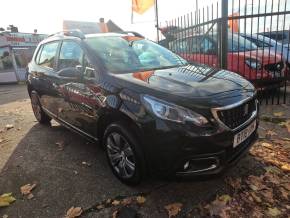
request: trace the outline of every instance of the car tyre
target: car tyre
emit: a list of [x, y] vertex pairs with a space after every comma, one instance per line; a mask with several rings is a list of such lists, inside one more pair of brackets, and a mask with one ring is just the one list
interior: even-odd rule
[[43, 110], [41, 104], [39, 100], [38, 94], [34, 91], [32, 91], [30, 96], [31, 100], [32, 109], [35, 116], [35, 117], [39, 123], [44, 124], [48, 124], [51, 120], [51, 119]]
[[133, 132], [128, 129], [129, 125], [125, 123], [121, 122], [117, 122], [109, 125], [106, 130], [104, 134], [103, 141], [103, 145], [105, 149], [108, 162], [115, 176], [122, 182], [127, 185], [133, 186], [139, 184], [144, 176], [145, 172], [145, 163], [142, 150], [137, 138]]

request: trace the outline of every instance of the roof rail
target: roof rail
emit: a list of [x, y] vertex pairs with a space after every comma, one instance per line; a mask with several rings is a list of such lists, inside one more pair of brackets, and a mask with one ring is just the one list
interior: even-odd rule
[[71, 36], [76, 37], [81, 39], [85, 39], [85, 36], [81, 30], [77, 29], [72, 29], [74, 30], [66, 30], [58, 32], [54, 34], [49, 35], [49, 37], [54, 36], [60, 35], [65, 36]]
[[123, 33], [126, 34], [131, 35], [142, 38], [146, 38], [144, 36], [137, 32], [133, 31], [123, 31], [119, 33]]

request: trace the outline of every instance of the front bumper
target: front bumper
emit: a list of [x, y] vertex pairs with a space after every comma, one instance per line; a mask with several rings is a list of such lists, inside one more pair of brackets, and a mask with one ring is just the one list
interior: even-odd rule
[[[204, 136], [189, 134], [186, 130], [182, 131], [179, 131], [166, 124], [166, 122], [160, 121], [162, 123], [157, 125], [155, 129], [148, 132], [144, 139], [145, 158], [149, 172], [159, 175], [178, 176], [210, 175], [219, 173], [229, 166], [237, 162], [248, 150], [251, 147], [258, 137], [257, 131], [258, 125], [258, 119], [255, 131], [243, 142], [235, 148], [233, 148], [233, 143], [234, 135], [249, 126], [252, 122], [245, 126], [234, 131], [226, 130], [212, 135]], [[154, 137], [151, 131], [154, 131]], [[256, 116], [252, 121], [257, 118]]]
[[[238, 162], [247, 152], [256, 140], [257, 140], [258, 136], [256, 130], [248, 139], [243, 142], [237, 147], [235, 149], [230, 147], [220, 152], [216, 153], [212, 153], [204, 154], [201, 156], [195, 156], [187, 157], [181, 161], [177, 165], [178, 167], [175, 173], [177, 176], [200, 175], [206, 175], [217, 174], [221, 172], [230, 166]], [[185, 166], [189, 166], [186, 169]]]

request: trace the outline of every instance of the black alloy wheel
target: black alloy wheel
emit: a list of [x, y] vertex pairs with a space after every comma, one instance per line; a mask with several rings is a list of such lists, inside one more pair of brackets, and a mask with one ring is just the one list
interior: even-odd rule
[[123, 123], [119, 122], [112, 124], [106, 129], [103, 140], [104, 145], [106, 152], [107, 158], [110, 166], [113, 172], [119, 180], [128, 185], [136, 185], [140, 183], [145, 171], [143, 154], [140, 148], [140, 145], [137, 141], [135, 136], [132, 131], [128, 131], [128, 126]]
[[45, 114], [45, 113], [42, 108], [40, 103], [39, 98], [36, 92], [33, 91], [31, 94], [31, 103], [33, 112], [38, 122], [42, 124], [46, 124], [50, 122], [51, 118]]

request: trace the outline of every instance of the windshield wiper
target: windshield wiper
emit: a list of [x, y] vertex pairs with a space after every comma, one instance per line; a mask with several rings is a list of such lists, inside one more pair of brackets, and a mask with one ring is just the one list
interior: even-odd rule
[[168, 66], [158, 67], [154, 68], [144, 69], [144, 71], [147, 70], [159, 70], [172, 68], [185, 66], [189, 64], [187, 63], [183, 64], [173, 65]]

